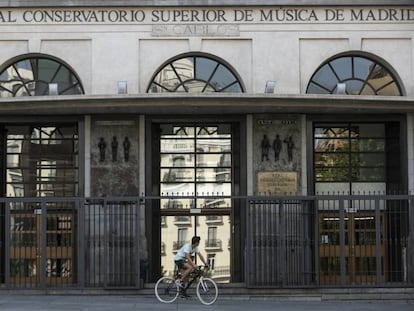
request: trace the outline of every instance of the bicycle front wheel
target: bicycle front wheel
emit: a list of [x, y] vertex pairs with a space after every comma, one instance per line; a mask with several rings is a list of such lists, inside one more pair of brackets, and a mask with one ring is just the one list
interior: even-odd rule
[[196, 288], [196, 292], [199, 299], [204, 305], [209, 305], [213, 304], [216, 300], [218, 296], [218, 288], [216, 284], [212, 279], [208, 278], [201, 278]]
[[165, 276], [167, 277], [161, 277], [157, 282], [155, 286], [155, 294], [157, 298], [160, 302], [166, 303], [170, 303], [174, 302], [177, 298], [179, 294], [179, 288], [177, 283], [176, 285], [175, 279], [171, 277]]

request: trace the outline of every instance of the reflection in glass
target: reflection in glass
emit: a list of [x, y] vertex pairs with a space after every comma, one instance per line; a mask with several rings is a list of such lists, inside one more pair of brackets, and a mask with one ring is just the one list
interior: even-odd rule
[[49, 95], [49, 83], [58, 83], [58, 94], [63, 95], [84, 94], [83, 88], [75, 73], [63, 64], [57, 61], [44, 57], [33, 57], [24, 59], [12, 64], [0, 73], [0, 97], [36, 96]]
[[16, 126], [8, 126], [7, 145], [7, 196], [12, 197], [21, 197], [26, 196], [30, 197], [49, 196], [77, 196], [78, 174], [78, 158], [76, 126], [48, 127]]
[[[220, 283], [228, 283], [230, 280], [230, 254], [231, 250], [230, 239], [231, 235], [230, 224], [230, 217], [226, 215], [212, 215], [210, 216], [168, 216], [164, 217], [164, 224], [161, 229], [161, 264], [164, 275], [173, 275], [175, 267], [174, 264], [174, 257], [178, 249], [185, 243], [189, 243], [195, 231], [201, 238], [199, 249], [210, 264], [209, 277]], [[203, 265], [198, 258], [197, 264]]]
[[[314, 179], [315, 183], [321, 185], [326, 182], [321, 188], [324, 193], [329, 185], [330, 189], [337, 183], [341, 186], [339, 190], [331, 189], [332, 192], [340, 191], [345, 191], [349, 193], [353, 182], [367, 183], [367, 191], [378, 189], [378, 184], [373, 185], [372, 182], [381, 183], [385, 183], [386, 177], [386, 173], [385, 169], [387, 165], [385, 148], [386, 134], [386, 128], [385, 124], [367, 123], [351, 124], [347, 126], [336, 127], [332, 127], [327, 124], [323, 124], [314, 128]], [[343, 189], [343, 184], [338, 182], [349, 182], [347, 189]]]
[[171, 92], [199, 93], [212, 92], [235, 92], [239, 93], [244, 91], [241, 84], [234, 73], [224, 64], [210, 58], [202, 56], [189, 56], [174, 60], [166, 65], [158, 71], [147, 90], [148, 93]]
[[323, 64], [314, 74], [310, 80], [307, 88], [306, 93], [311, 94], [335, 94], [338, 82], [346, 84], [346, 94], [359, 95], [376, 95], [401, 96], [402, 92], [393, 74], [381, 64], [366, 57], [349, 55], [338, 57]]
[[[160, 174], [161, 188], [161, 193], [196, 195], [206, 194], [211, 195], [215, 194], [226, 195], [231, 195], [232, 166], [230, 126], [223, 125], [215, 126], [194, 127], [186, 126], [185, 127], [162, 125], [161, 128], [163, 129], [160, 142], [161, 148]], [[193, 138], [186, 138], [190, 135]]]

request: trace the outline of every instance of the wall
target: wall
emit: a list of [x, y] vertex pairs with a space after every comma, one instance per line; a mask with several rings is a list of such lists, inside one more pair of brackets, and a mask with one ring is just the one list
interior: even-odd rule
[[[277, 81], [275, 94], [294, 94], [305, 93], [307, 84], [311, 76], [326, 59], [342, 52], [353, 50], [364, 51], [377, 56], [391, 66], [399, 76], [408, 96], [413, 96], [413, 47], [414, 27], [412, 22], [414, 14], [413, 7], [335, 7], [331, 6], [323, 7], [207, 7], [212, 13], [211, 21], [203, 17], [203, 8], [179, 7], [180, 17], [176, 18], [168, 14], [168, 9], [153, 7], [64, 8], [59, 10], [46, 8], [41, 10], [26, 8], [0, 9], [0, 65], [16, 56], [27, 53], [43, 53], [53, 55], [67, 62], [80, 77], [87, 94], [117, 94], [117, 80], [127, 80], [129, 94], [145, 93], [152, 76], [161, 65], [178, 54], [195, 51], [212, 54], [226, 62], [240, 75], [248, 93], [263, 93], [266, 80]], [[99, 15], [102, 10], [106, 12], [105, 18]], [[63, 18], [63, 14], [68, 14], [67, 22]], [[198, 14], [190, 19], [189, 14]], [[163, 11], [166, 21], [162, 22]]]
[[[129, 119], [113, 120], [92, 120], [91, 133], [91, 197], [98, 196], [135, 196], [139, 195], [139, 175], [138, 132], [138, 121]], [[126, 139], [129, 146], [124, 146]], [[125, 153], [129, 149], [128, 155]]]

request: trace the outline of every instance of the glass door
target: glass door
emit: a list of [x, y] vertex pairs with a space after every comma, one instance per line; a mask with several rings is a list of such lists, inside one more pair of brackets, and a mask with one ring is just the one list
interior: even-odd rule
[[[73, 202], [55, 202], [41, 203], [41, 199], [31, 201], [27, 198], [35, 198], [48, 197], [49, 202], [51, 197], [72, 197], [78, 195], [78, 143], [77, 124], [65, 124], [46, 125], [16, 124], [4, 126], [4, 138], [6, 145], [2, 170], [4, 175], [3, 180], [3, 186], [6, 197], [16, 198], [10, 205], [10, 227], [6, 229], [3, 224], [1, 236], [5, 230], [9, 230], [10, 241], [9, 252], [10, 280], [12, 284], [24, 287], [36, 287], [44, 285], [52, 286], [72, 284], [76, 281], [76, 220], [77, 208]], [[4, 261], [5, 255], [1, 253], [0, 261]], [[18, 198], [24, 199], [19, 202]]]
[[[353, 213], [345, 213], [344, 220], [344, 231], [345, 279], [345, 284], [375, 284], [377, 281], [377, 256], [380, 256], [381, 266], [381, 277], [382, 281], [386, 281], [384, 270], [384, 265], [386, 265], [386, 246], [383, 239], [386, 235], [385, 216], [381, 211], [379, 218], [380, 228], [376, 228], [375, 212], [365, 211], [361, 211]], [[320, 280], [321, 284], [340, 284], [341, 279], [340, 272], [340, 220], [338, 211], [325, 212], [320, 214], [319, 252], [320, 260]], [[380, 239], [380, 251], [378, 255], [376, 252], [376, 230], [379, 230]]]
[[197, 235], [201, 237], [200, 249], [212, 267], [211, 276], [218, 281], [226, 282], [230, 281], [230, 263], [231, 219], [232, 201], [230, 197], [232, 193], [233, 179], [232, 133], [230, 124], [208, 125], [199, 125], [161, 124], [159, 177], [160, 183], [161, 245], [161, 270], [164, 275], [170, 275], [174, 273], [174, 257], [178, 249], [185, 243], [191, 241], [192, 236]]

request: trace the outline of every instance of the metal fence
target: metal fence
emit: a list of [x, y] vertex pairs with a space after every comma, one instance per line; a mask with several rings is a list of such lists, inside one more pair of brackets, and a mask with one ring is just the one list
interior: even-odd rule
[[[238, 201], [238, 207], [245, 211], [241, 217], [245, 217], [245, 227], [240, 231], [245, 254], [245, 286], [252, 288], [359, 286], [414, 286], [414, 217], [413, 208], [414, 196], [408, 195], [393, 196], [389, 195], [327, 195], [320, 196], [256, 197], [231, 197], [230, 201]], [[163, 199], [160, 197], [125, 198], [0, 198], [0, 288], [139, 288], [143, 285], [145, 270], [142, 253], [145, 202]], [[228, 272], [231, 264], [222, 262], [220, 266], [226, 266]], [[231, 248], [230, 239], [226, 245], [227, 250]], [[205, 219], [210, 221], [214, 214]]]
[[0, 281], [4, 288], [52, 288], [75, 287], [126, 288], [137, 288], [141, 285], [140, 274], [139, 236], [140, 198], [132, 199], [125, 198], [97, 199], [71, 198], [18, 198], [8, 199], [2, 198], [0, 214], [1, 241], [0, 248]]
[[414, 264], [413, 247], [414, 243], [413, 230], [413, 196], [369, 195], [337, 195], [329, 196], [270, 198], [248, 198], [247, 219], [247, 242], [246, 255], [250, 260], [246, 267], [246, 282], [249, 287], [293, 287], [316, 286], [399, 286], [413, 285], [413, 270]]

